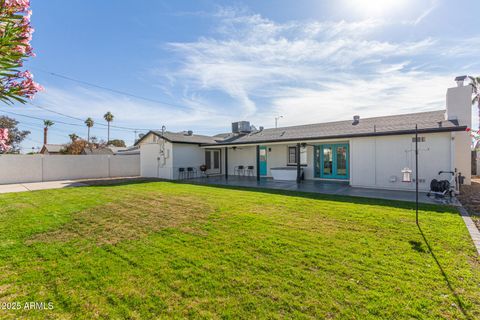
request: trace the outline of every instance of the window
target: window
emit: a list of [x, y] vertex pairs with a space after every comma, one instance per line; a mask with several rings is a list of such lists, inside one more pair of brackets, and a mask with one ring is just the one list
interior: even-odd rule
[[[287, 164], [292, 165], [296, 165], [297, 163], [297, 147], [295, 146], [289, 146], [288, 148], [288, 152], [287, 156], [288, 156], [287, 160]], [[307, 148], [305, 147], [300, 147], [300, 164], [303, 165], [307, 165]]]

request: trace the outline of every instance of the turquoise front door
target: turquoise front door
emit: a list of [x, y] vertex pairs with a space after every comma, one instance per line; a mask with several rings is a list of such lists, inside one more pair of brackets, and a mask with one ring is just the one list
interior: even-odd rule
[[259, 165], [260, 171], [260, 176], [266, 176], [267, 174], [267, 148], [264, 146], [260, 146], [259, 150], [260, 156], [260, 167]]
[[349, 179], [349, 145], [345, 142], [340, 144], [326, 144], [315, 146], [315, 177], [319, 178], [334, 179]]

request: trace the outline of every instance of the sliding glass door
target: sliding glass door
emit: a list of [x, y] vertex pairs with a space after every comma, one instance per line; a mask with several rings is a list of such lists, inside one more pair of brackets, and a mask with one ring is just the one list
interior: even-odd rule
[[340, 144], [324, 144], [315, 146], [314, 160], [315, 164], [315, 177], [319, 178], [334, 179], [349, 179], [349, 151], [347, 142]]

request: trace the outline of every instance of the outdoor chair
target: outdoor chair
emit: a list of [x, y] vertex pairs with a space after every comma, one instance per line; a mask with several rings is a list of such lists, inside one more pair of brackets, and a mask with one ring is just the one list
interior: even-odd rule
[[254, 176], [254, 171], [255, 167], [253, 166], [247, 166], [246, 173], [247, 176]]
[[186, 174], [185, 168], [181, 167], [182, 168], [178, 168], [178, 177], [179, 179], [183, 179], [187, 177], [187, 172]]
[[188, 167], [187, 170], [187, 177], [190, 178], [195, 178], [197, 176], [197, 172], [196, 168], [190, 167]]
[[234, 175], [238, 174], [239, 175], [245, 175], [245, 166], [241, 165], [234, 167]]

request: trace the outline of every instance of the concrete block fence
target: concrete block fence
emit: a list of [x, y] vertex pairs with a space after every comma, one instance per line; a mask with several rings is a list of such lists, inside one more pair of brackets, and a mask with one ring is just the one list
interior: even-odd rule
[[94, 178], [125, 177], [140, 176], [140, 155], [0, 155], [0, 184], [5, 184], [49, 181]]

